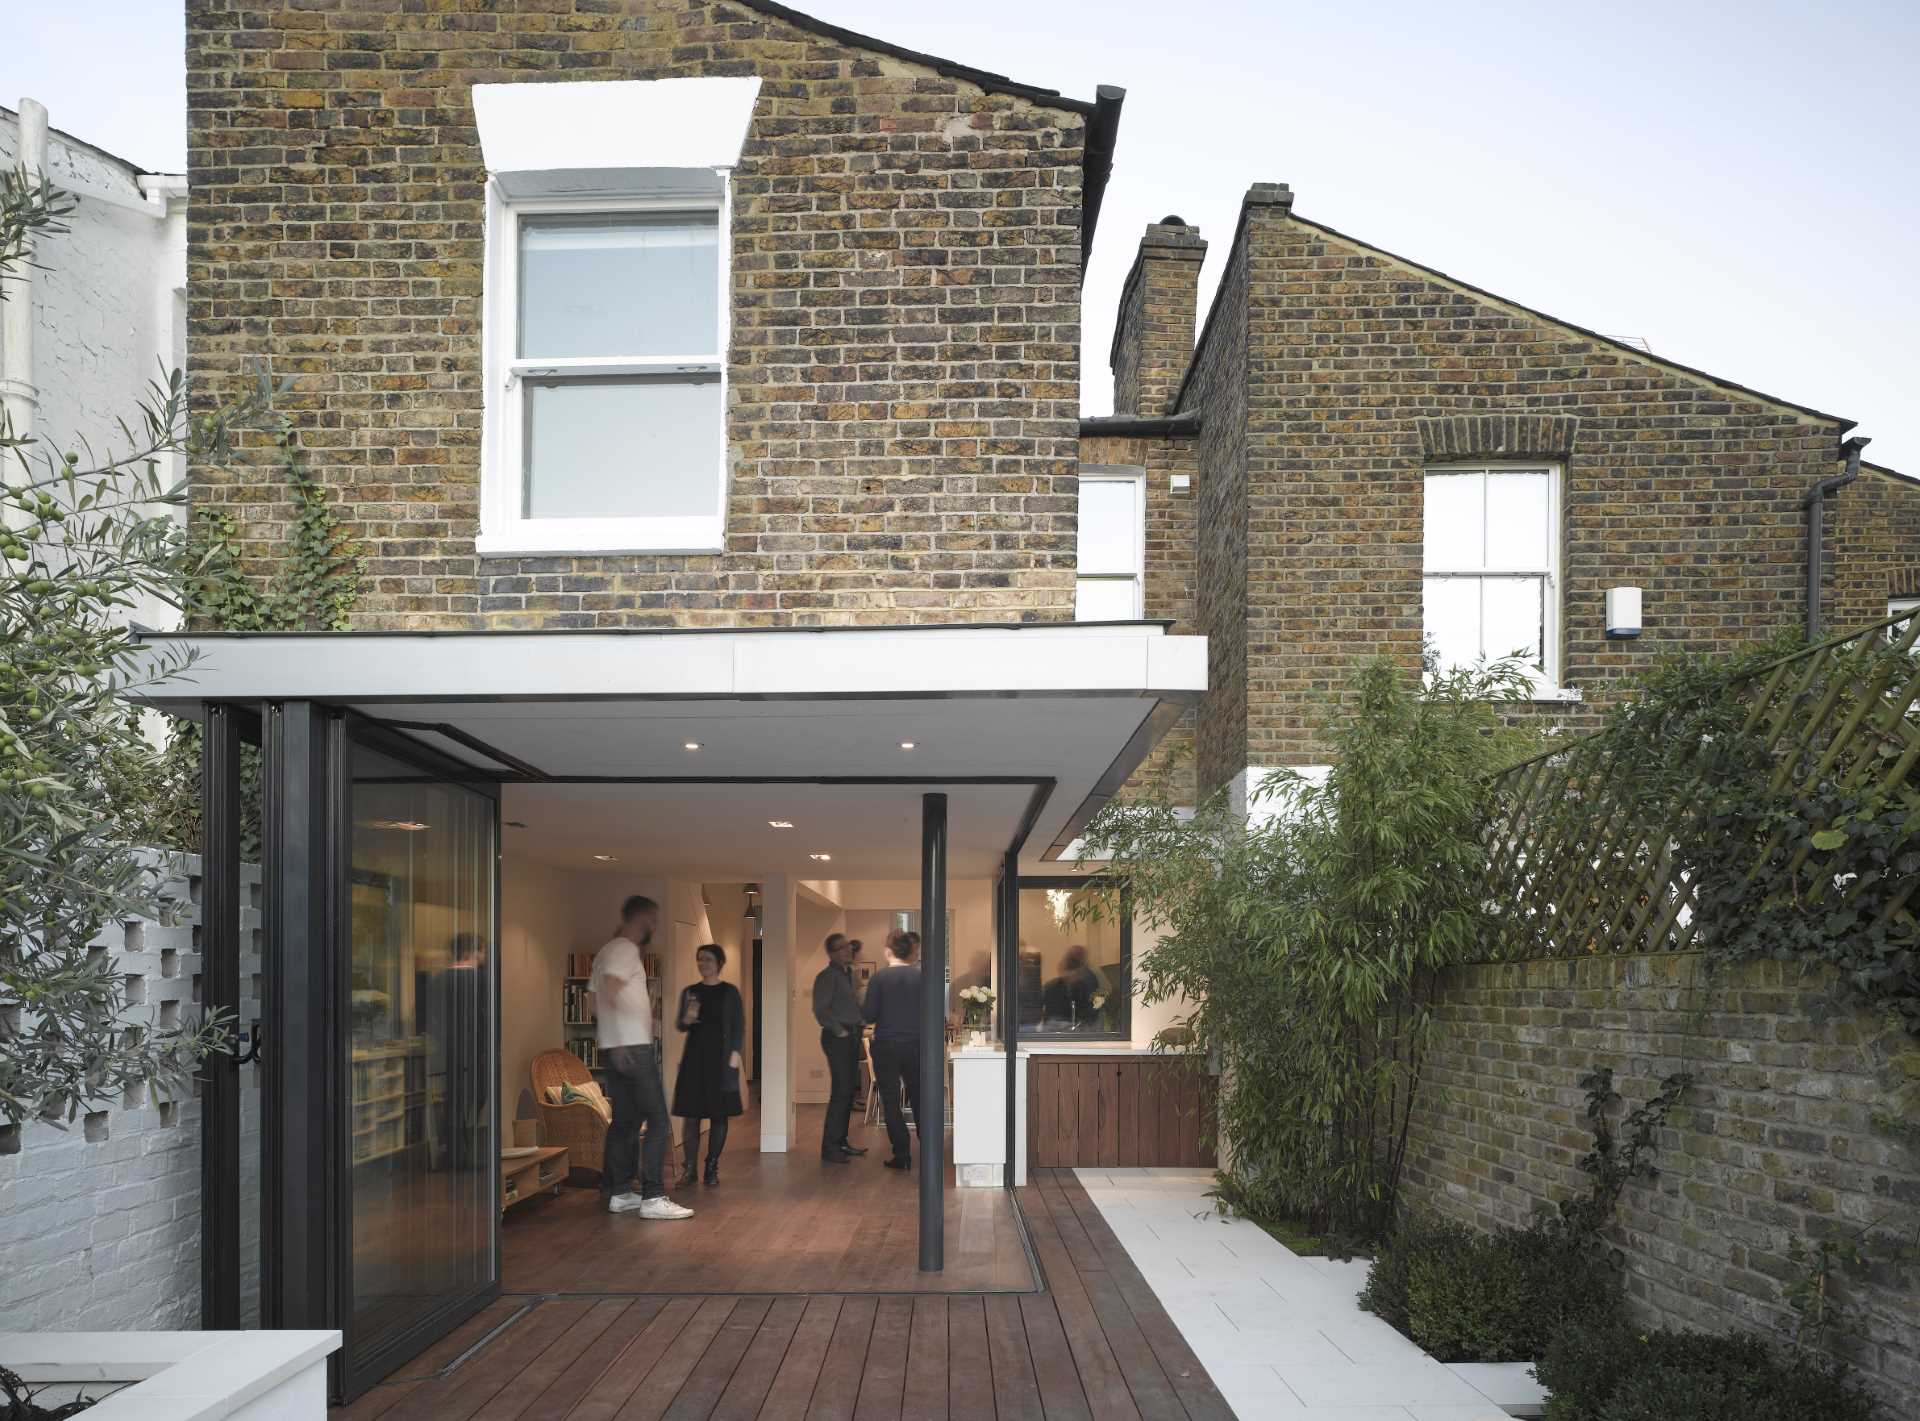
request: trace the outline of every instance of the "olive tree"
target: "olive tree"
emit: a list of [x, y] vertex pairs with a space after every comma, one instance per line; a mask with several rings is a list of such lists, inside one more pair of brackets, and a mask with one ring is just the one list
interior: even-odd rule
[[[129, 708], [129, 699], [186, 669], [186, 657], [150, 664], [127, 618], [137, 596], [154, 594], [177, 605], [194, 577], [193, 556], [174, 510], [185, 494], [165, 481], [168, 456], [220, 457], [234, 432], [265, 412], [265, 387], [209, 414], [191, 414], [183, 376], [174, 371], [150, 386], [108, 451], [54, 449], [0, 419], [0, 863], [0, 1123], [10, 1132], [30, 1119], [64, 1122], [115, 1099], [136, 1083], [164, 1097], [185, 1090], [198, 1061], [224, 1042], [225, 1024], [208, 1018], [161, 1030], [129, 1023], [126, 984], [111, 953], [89, 950], [114, 923], [160, 915], [158, 867], [130, 830], [140, 806], [124, 803], [128, 769], [159, 754]], [[44, 179], [19, 170], [0, 175], [0, 300], [41, 238], [61, 233], [69, 203]]]

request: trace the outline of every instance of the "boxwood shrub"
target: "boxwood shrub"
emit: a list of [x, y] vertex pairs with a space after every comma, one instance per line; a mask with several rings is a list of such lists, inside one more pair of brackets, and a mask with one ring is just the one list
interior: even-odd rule
[[1623, 1314], [1624, 1298], [1620, 1274], [1606, 1250], [1552, 1222], [1487, 1235], [1447, 1220], [1416, 1217], [1403, 1221], [1391, 1239], [1379, 1249], [1359, 1305], [1385, 1319], [1442, 1362], [1536, 1361], [1552, 1338], [1577, 1325], [1605, 1323]]
[[1537, 1363], [1536, 1375], [1549, 1393], [1545, 1421], [1874, 1421], [1877, 1406], [1842, 1364], [1775, 1344], [1752, 1332], [1718, 1335], [1692, 1331], [1641, 1331], [1617, 1317], [1600, 1324], [1571, 1328], [1554, 1338]]

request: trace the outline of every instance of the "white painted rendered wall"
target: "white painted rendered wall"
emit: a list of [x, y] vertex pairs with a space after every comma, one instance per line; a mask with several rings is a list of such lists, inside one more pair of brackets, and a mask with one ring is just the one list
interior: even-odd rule
[[[177, 1330], [198, 1327], [200, 1296], [200, 1103], [190, 1094], [171, 1103], [158, 1102], [137, 1088], [112, 1107], [82, 1117], [65, 1130], [37, 1122], [21, 1128], [15, 1152], [0, 1154], [0, 1317], [9, 1331]], [[191, 1019], [198, 996], [200, 899], [199, 860], [188, 857], [172, 859], [162, 890], [171, 909], [165, 921], [116, 924], [98, 940], [98, 948], [117, 959], [117, 970], [135, 976], [127, 1022], [152, 1026], [178, 1015]]]
[[[151, 203], [136, 168], [54, 128], [48, 134], [47, 170], [55, 185], [76, 194], [74, 210], [63, 219], [68, 232], [36, 237], [31, 292], [34, 331], [31, 382], [37, 391], [36, 436], [54, 454], [91, 447], [96, 457], [127, 449], [116, 419], [138, 429], [138, 404], [148, 385], [184, 364], [186, 255], [184, 178], [176, 181], [181, 197]], [[0, 166], [13, 167], [20, 151], [19, 121], [13, 109], [0, 109]], [[168, 629], [178, 622], [172, 607], [149, 598], [128, 615], [142, 624]], [[170, 482], [185, 472], [176, 459], [166, 472]], [[154, 207], [154, 211], [133, 210], [128, 204]]]

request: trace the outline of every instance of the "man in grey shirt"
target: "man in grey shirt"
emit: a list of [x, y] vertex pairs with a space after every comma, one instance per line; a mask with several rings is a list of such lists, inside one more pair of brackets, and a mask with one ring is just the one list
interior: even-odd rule
[[813, 984], [812, 1011], [822, 1028], [821, 1043], [830, 1071], [830, 1095], [823, 1128], [821, 1156], [824, 1163], [843, 1164], [866, 1151], [847, 1142], [852, 1103], [857, 1084], [862, 1018], [850, 969], [851, 947], [845, 934], [833, 933], [824, 941], [829, 963], [817, 974]]
[[920, 1128], [919, 1106], [922, 976], [920, 967], [911, 965], [916, 946], [913, 934], [897, 931], [888, 938], [889, 965], [875, 974], [869, 983], [863, 1007], [864, 1019], [875, 1026], [872, 1048], [876, 1090], [880, 1090], [892, 1155], [885, 1161], [886, 1167], [903, 1170], [911, 1167], [911, 1148], [900, 1097], [915, 1114], [916, 1133]]

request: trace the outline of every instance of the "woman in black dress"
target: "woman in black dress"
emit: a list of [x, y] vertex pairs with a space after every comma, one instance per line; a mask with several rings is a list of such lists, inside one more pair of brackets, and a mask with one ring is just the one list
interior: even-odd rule
[[741, 1073], [744, 1038], [744, 1008], [738, 989], [720, 978], [726, 951], [715, 943], [699, 947], [695, 957], [701, 980], [683, 990], [675, 1020], [686, 1037], [676, 1077], [671, 1111], [682, 1120], [683, 1169], [678, 1182], [683, 1189], [693, 1186], [702, 1119], [706, 1121], [708, 1139], [703, 1183], [710, 1187], [719, 1184], [717, 1164], [727, 1139], [729, 1118], [742, 1113]]

